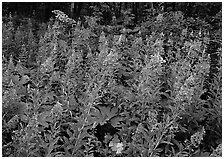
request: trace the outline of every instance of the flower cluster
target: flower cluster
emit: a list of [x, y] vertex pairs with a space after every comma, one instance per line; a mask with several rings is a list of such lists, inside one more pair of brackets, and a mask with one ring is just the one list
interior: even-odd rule
[[64, 22], [70, 24], [76, 24], [76, 21], [71, 18], [67, 17], [69, 16], [67, 15], [63, 12], [59, 10], [55, 10], [51, 11], [55, 14], [56, 14], [56, 19], [60, 20], [58, 21]]
[[205, 133], [204, 126], [201, 131], [197, 132], [191, 136], [191, 140], [190, 138], [192, 144], [194, 147], [198, 147], [201, 143], [201, 142], [203, 139], [203, 137]]

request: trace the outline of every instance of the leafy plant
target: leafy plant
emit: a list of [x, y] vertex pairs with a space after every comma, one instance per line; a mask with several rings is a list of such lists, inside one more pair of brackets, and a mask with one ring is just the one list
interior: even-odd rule
[[[86, 16], [85, 18], [88, 25], [82, 26], [79, 21], [74, 20], [61, 11], [57, 10], [53, 11], [55, 18], [48, 23], [46, 29], [36, 37], [33, 33], [31, 20], [27, 25], [14, 28], [11, 22], [3, 23], [3, 93], [2, 97], [3, 121], [3, 156], [32, 157], [84, 157], [88, 156], [115, 157], [145, 157], [198, 156], [220, 156], [221, 146], [221, 72], [221, 48], [216, 52], [220, 56], [216, 73], [210, 79], [212, 63], [208, 47], [212, 37], [208, 33], [208, 26], [205, 21], [192, 18], [188, 19], [180, 12], [165, 12], [150, 16], [143, 22], [131, 30], [129, 26], [133, 22], [134, 18], [129, 11], [123, 12], [124, 23], [119, 27], [114, 24], [110, 26], [100, 23], [102, 16], [96, 7], [94, 17]], [[107, 11], [108, 7], [105, 3], [102, 11]], [[18, 52], [11, 51], [19, 47]]]

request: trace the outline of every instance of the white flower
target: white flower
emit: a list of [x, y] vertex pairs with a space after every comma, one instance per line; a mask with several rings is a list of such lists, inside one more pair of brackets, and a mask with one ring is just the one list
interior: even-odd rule
[[112, 149], [112, 151], [116, 151], [116, 154], [121, 154], [122, 149], [123, 151], [123, 146], [124, 146], [122, 142], [120, 143], [113, 143], [112, 140], [109, 144], [109, 147], [113, 148]]

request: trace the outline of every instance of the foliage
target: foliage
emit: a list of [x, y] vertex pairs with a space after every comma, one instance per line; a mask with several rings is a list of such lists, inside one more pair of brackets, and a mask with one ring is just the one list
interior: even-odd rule
[[[84, 16], [88, 25], [82, 26], [80, 21], [76, 21], [68, 17], [63, 11], [55, 10], [56, 17], [49, 22], [43, 34], [34, 35], [31, 22], [26, 29], [22, 26], [15, 28], [10, 21], [3, 24], [3, 94], [2, 98], [3, 120], [3, 156], [18, 157], [82, 157], [86, 156], [119, 157], [208, 156], [220, 156], [222, 120], [221, 107], [221, 60], [219, 62], [218, 72], [211, 80], [207, 80], [210, 74], [211, 66], [211, 53], [207, 52], [211, 37], [210, 36], [207, 23], [201, 19], [185, 18], [182, 12], [166, 12], [147, 17], [145, 21], [132, 29], [127, 28], [133, 21], [133, 16], [127, 11], [122, 14], [127, 21], [121, 24], [122, 29], [113, 24], [109, 26], [100, 24], [100, 15], [96, 12], [94, 17]], [[221, 59], [221, 48], [217, 50]], [[203, 98], [206, 93], [210, 95]]]

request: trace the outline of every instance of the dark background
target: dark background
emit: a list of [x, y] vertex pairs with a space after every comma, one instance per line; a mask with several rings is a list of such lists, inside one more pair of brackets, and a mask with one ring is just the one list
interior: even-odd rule
[[[208, 22], [210, 16], [214, 16], [216, 14], [220, 11], [222, 7], [222, 3], [218, 2], [214, 3], [204, 2], [196, 3], [190, 2], [179, 2], [181, 3], [169, 2], [164, 3], [158, 2], [100, 2], [66, 2], [68, 3], [62, 2], [35, 2], [37, 3], [29, 2], [5, 2], [2, 3], [3, 11], [3, 16], [10, 13], [14, 15], [15, 13], [19, 16], [34, 17], [41, 21], [47, 21], [52, 15], [51, 11], [57, 9], [62, 11], [69, 15], [73, 18], [76, 19], [81, 16], [87, 15], [91, 15], [92, 9], [91, 11], [90, 6], [94, 7], [98, 7], [103, 13], [105, 19], [111, 19], [113, 14], [116, 14], [117, 19], [118, 18], [122, 10], [126, 10], [130, 9], [135, 16], [136, 20], [145, 14], [145, 11], [151, 9], [156, 9], [160, 8], [160, 11], [166, 12], [169, 11], [181, 11], [188, 17], [199, 17], [207, 20]], [[108, 5], [109, 7], [107, 10], [103, 5]]]

